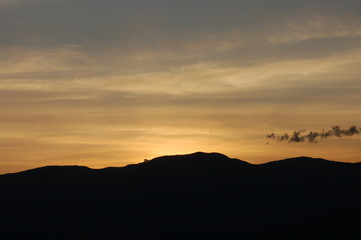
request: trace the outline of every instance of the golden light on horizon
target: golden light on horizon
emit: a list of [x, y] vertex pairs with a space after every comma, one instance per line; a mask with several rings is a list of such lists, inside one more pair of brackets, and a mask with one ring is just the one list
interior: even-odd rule
[[359, 5], [354, 0], [321, 6], [310, 2], [287, 5], [283, 0], [275, 1], [273, 9], [248, 1], [220, 1], [207, 5], [198, 0], [191, 3], [192, 12], [183, 1], [170, 0], [164, 5], [155, 5], [150, 1], [80, 1], [75, 4], [68, 1], [19, 0], [15, 1], [0, 1], [0, 28], [4, 37], [0, 41], [0, 152], [0, 173], [6, 173], [46, 165], [86, 165], [92, 167], [121, 166], [159, 156], [195, 152], [218, 152], [250, 162], [257, 163], [303, 155], [353, 162], [361, 161], [361, 136], [328, 139], [316, 144], [294, 144], [271, 142], [264, 137], [271, 132], [284, 133], [302, 129], [317, 131], [337, 125], [348, 128], [353, 125], [361, 126], [361, 112], [359, 108], [361, 84], [361, 17]]

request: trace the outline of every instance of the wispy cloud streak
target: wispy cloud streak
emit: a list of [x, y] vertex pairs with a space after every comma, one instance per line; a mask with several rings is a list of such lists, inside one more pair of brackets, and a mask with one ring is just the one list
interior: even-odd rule
[[341, 128], [340, 126], [333, 126], [332, 129], [328, 130], [323, 130], [320, 132], [315, 132], [311, 131], [307, 133], [307, 130], [299, 130], [295, 131], [291, 134], [285, 133], [282, 135], [278, 135], [274, 133], [272, 133], [266, 136], [267, 138], [279, 141], [280, 142], [286, 141], [291, 143], [292, 142], [301, 143], [299, 142], [317, 143], [319, 139], [321, 139], [331, 137], [340, 137], [358, 135], [361, 133], [361, 129], [356, 126], [352, 126], [348, 129]]

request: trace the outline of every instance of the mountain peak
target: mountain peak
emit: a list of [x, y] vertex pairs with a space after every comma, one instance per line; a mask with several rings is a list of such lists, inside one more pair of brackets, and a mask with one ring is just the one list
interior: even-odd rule
[[238, 159], [230, 158], [223, 154], [215, 152], [210, 153], [200, 152], [195, 152], [195, 153], [180, 155], [168, 155], [154, 158], [154, 159], [141, 163], [147, 166], [151, 166], [165, 168], [188, 168], [197, 169], [210, 168], [235, 167], [247, 165], [252, 165], [249, 163]]
[[327, 167], [341, 166], [350, 165], [351, 163], [340, 162], [328, 160], [321, 158], [315, 158], [303, 156], [298, 156], [300, 157], [296, 157], [284, 159], [276, 161], [273, 161], [266, 163], [260, 165], [267, 166], [269, 166], [287, 168], [299, 169], [302, 168], [311, 169]]

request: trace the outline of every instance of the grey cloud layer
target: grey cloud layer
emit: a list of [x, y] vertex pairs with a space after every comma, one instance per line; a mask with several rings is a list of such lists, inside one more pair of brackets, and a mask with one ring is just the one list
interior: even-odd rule
[[[18, 0], [12, 4], [0, 5], [0, 50], [5, 61], [17, 64], [22, 61], [33, 61], [37, 54], [47, 54], [46, 63], [52, 58], [52, 51], [59, 54], [59, 49], [71, 50], [76, 56], [60, 56], [61, 64], [68, 63], [76, 72], [97, 68], [108, 71], [120, 70], [127, 71], [161, 71], [180, 66], [184, 66], [200, 62], [211, 61], [230, 66], [243, 67], [281, 60], [293, 60], [323, 57], [360, 47], [361, 31], [361, 2], [352, 0], [340, 1], [333, 0], [311, 1], [260, 0], [256, 1], [214, 0], [187, 0], [183, 1], [173, 0], [78, 0], [74, 1], [64, 0], [55, 1], [33, 0]], [[36, 69], [23, 72], [39, 71]], [[57, 68], [48, 71], [59, 71]]]
[[79, 0], [75, 1], [62, 0], [58, 1], [35, 1], [31, 4], [17, 5], [0, 9], [1, 15], [0, 28], [4, 37], [0, 44], [39, 45], [78, 44], [101, 49], [107, 48], [104, 43], [109, 44], [151, 48], [159, 48], [170, 47], [176, 43], [184, 45], [198, 38], [219, 38], [225, 41], [222, 36], [229, 37], [231, 33], [237, 33], [251, 35], [253, 39], [261, 34], [282, 30], [285, 25], [291, 25], [286, 30], [292, 30], [292, 24], [305, 23], [321, 18], [337, 20], [337, 24], [332, 24], [334, 28], [345, 28], [348, 22], [360, 20], [361, 5], [359, 1], [288, 1], [282, 0], [274, 1], [258, 0], [260, 1], [206, 0], [181, 1], [175, 0], [137, 0], [133, 1], [125, 0], [118, 1], [108, 0]]

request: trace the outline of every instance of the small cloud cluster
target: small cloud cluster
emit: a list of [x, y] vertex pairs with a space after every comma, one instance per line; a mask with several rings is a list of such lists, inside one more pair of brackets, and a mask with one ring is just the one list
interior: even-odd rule
[[278, 135], [274, 133], [271, 133], [265, 137], [279, 141], [297, 142], [295, 143], [304, 142], [315, 143], [319, 142], [316, 140], [335, 136], [336, 137], [350, 136], [357, 135], [361, 133], [361, 128], [355, 127], [357, 126], [352, 126], [348, 129], [344, 129], [339, 126], [333, 126], [332, 129], [328, 130], [322, 130], [322, 132], [314, 132], [312, 131], [306, 134], [307, 130], [301, 130], [295, 131], [291, 134], [285, 133], [282, 135]]

